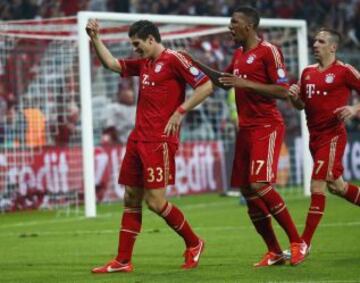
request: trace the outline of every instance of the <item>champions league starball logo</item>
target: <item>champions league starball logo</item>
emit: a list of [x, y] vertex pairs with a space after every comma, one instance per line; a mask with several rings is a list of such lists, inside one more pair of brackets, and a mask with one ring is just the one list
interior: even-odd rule
[[288, 78], [287, 78], [285, 70], [282, 68], [278, 68], [277, 71], [277, 77], [278, 75], [277, 83], [288, 83]]
[[197, 67], [191, 66], [189, 70], [192, 75], [194, 76], [198, 76], [200, 72], [199, 69], [195, 68]]
[[280, 68], [277, 70], [277, 73], [278, 77], [282, 79], [285, 78], [286, 74], [284, 69]]

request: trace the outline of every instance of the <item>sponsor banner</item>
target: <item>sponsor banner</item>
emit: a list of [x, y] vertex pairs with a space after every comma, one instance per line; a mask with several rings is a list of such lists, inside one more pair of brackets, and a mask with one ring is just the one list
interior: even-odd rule
[[[49, 207], [82, 201], [83, 195], [82, 148], [49, 147], [32, 153], [22, 152], [0, 153], [0, 210], [13, 210], [34, 209], [44, 207]], [[176, 158], [176, 185], [168, 187], [168, 196], [183, 195], [218, 191], [223, 189], [225, 185], [225, 167], [223, 147], [222, 142], [188, 142], [180, 145]], [[125, 146], [117, 145], [118, 146], [96, 147], [95, 152], [95, 177], [97, 202], [104, 202], [115, 201], [123, 198], [124, 192], [124, 186], [117, 184], [119, 171], [125, 152]]]

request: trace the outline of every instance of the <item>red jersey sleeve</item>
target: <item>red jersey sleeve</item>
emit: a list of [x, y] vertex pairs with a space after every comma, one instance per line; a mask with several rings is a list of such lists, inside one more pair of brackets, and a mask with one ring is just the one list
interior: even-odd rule
[[359, 71], [352, 66], [348, 64], [346, 64], [347, 70], [345, 79], [346, 81], [347, 86], [351, 89], [355, 89], [360, 96], [360, 75]]
[[203, 84], [209, 80], [209, 79], [201, 70], [197, 68], [191, 60], [180, 53], [175, 51], [170, 51], [173, 55], [172, 62], [172, 66], [174, 71], [177, 75], [178, 76], [186, 81], [192, 88], [196, 88], [198, 86]]
[[279, 48], [269, 43], [267, 45], [268, 48], [264, 58], [265, 69], [267, 70], [267, 73], [271, 82], [271, 83], [288, 87], [288, 78], [283, 56], [283, 55]]
[[120, 63], [122, 71], [121, 74], [122, 77], [137, 76], [139, 77], [142, 64], [144, 64], [146, 60], [144, 59], [118, 59], [119, 64]]

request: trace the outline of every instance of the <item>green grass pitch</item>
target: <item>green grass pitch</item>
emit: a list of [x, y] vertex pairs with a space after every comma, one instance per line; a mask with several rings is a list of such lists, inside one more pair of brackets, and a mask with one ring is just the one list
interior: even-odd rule
[[[305, 283], [316, 282], [341, 283], [360, 282], [360, 209], [338, 198], [329, 195], [325, 214], [313, 241], [312, 252], [304, 263], [296, 267], [289, 265], [257, 269], [252, 268], [252, 264], [258, 260], [265, 251], [265, 247], [249, 221], [245, 206], [239, 204], [238, 198], [222, 197], [215, 194], [192, 196], [170, 199], [182, 209], [198, 234], [206, 240], [206, 248], [198, 268], [193, 270], [184, 271], [179, 268], [183, 260], [184, 245], [182, 239], [169, 229], [161, 218], [144, 208], [143, 229], [136, 243], [133, 260], [135, 271], [130, 274], [119, 273], [100, 275], [90, 274], [91, 267], [107, 262], [114, 256], [117, 248], [117, 237], [122, 207], [121, 203], [98, 206], [98, 217], [94, 219], [86, 219], [80, 215], [65, 216], [55, 212], [26, 212], [0, 215], [0, 282], [20, 282], [24, 283], [43, 282], [124, 282], [132, 283], [153, 282], [232, 282]], [[309, 199], [299, 197], [293, 198], [288, 197], [287, 204], [301, 233], [309, 204]], [[284, 249], [288, 247], [287, 237], [276, 223], [275, 228]]]

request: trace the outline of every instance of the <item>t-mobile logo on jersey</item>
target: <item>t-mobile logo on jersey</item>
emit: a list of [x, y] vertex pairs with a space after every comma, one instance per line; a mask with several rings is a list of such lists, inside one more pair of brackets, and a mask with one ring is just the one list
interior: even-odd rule
[[315, 92], [315, 84], [306, 84], [306, 93], [309, 99], [310, 98], [311, 98], [313, 94], [314, 96]]
[[321, 95], [325, 96], [329, 93], [327, 91], [323, 91], [317, 90], [315, 88], [315, 84], [306, 84], [306, 93], [309, 99], [313, 97], [312, 96], [316, 94], [317, 95]]

